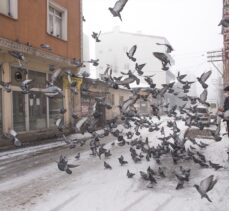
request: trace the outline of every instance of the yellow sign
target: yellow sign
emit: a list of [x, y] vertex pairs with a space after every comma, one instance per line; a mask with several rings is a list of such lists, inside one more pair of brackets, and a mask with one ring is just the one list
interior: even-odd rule
[[[82, 78], [73, 77], [71, 78], [73, 82], [74, 80], [76, 83], [77, 90], [80, 91], [83, 80]], [[68, 80], [67, 77], [64, 77], [63, 79], [63, 83], [64, 89], [70, 88], [69, 87], [70, 85]]]

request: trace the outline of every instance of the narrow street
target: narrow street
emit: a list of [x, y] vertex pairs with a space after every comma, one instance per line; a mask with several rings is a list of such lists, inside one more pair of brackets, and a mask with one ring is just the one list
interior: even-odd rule
[[[157, 183], [151, 188], [147, 188], [148, 183], [140, 178], [139, 171], [145, 171], [148, 166], [157, 171], [158, 166], [153, 159], [149, 162], [143, 160], [139, 163], [134, 163], [130, 156], [128, 144], [122, 147], [116, 145], [112, 147], [111, 143], [115, 140], [112, 135], [102, 140], [106, 148], [111, 150], [112, 157], [107, 159], [90, 156], [89, 146], [79, 147], [71, 150], [61, 143], [50, 144], [50, 146], [40, 146], [40, 150], [31, 148], [27, 149], [25, 148], [23, 153], [15, 152], [17, 156], [12, 152], [8, 156], [0, 154], [1, 175], [0, 198], [0, 210], [56, 210], [86, 210], [97, 210], [101, 211], [110, 210], [123, 210], [165, 211], [172, 207], [182, 210], [215, 210], [224, 211], [229, 210], [228, 198], [229, 190], [228, 178], [229, 176], [229, 168], [226, 151], [229, 147], [228, 138], [224, 136], [224, 139], [220, 142], [215, 142], [212, 140], [201, 140], [210, 145], [201, 152], [209, 159], [224, 166], [224, 168], [217, 171], [211, 168], [201, 168], [191, 161], [185, 161], [176, 165], [173, 164], [170, 156], [166, 155], [162, 158], [160, 166], [165, 170], [166, 178], [162, 179], [157, 176]], [[209, 197], [214, 201], [210, 203], [205, 199], [201, 199], [199, 194], [193, 186], [211, 174], [215, 175], [219, 179], [214, 189], [209, 193]], [[190, 181], [184, 185], [184, 189], [176, 190], [177, 179], [174, 177], [174, 173], [181, 165], [185, 168], [191, 168], [191, 172]], [[72, 176], [58, 170], [56, 163], [60, 154], [67, 155], [70, 164], [79, 164], [80, 166], [73, 169]], [[149, 133], [144, 129], [141, 131], [144, 137], [149, 136], [149, 141], [155, 146], [160, 143], [154, 138], [159, 134], [155, 133]], [[120, 165], [117, 158], [123, 155], [128, 164], [124, 166]], [[126, 176], [127, 169], [136, 174], [133, 179], [128, 179]], [[104, 159], [112, 166], [112, 170], [105, 170], [103, 164]], [[81, 155], [80, 160], [75, 160], [74, 156], [80, 151]], [[49, 148], [52, 144], [53, 149]]]

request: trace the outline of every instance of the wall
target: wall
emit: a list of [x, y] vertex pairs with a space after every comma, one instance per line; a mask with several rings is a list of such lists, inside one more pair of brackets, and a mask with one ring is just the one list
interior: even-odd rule
[[78, 58], [80, 57], [80, 35], [81, 37], [80, 28], [81, 21], [80, 12], [80, 0], [56, 0], [57, 3], [68, 10], [68, 37], [67, 41], [62, 40], [48, 34], [47, 31], [47, 0], [33, 0], [31, 3], [31, 0], [18, 0], [18, 19], [16, 20], [6, 16], [0, 14], [0, 37], [6, 38], [15, 41], [17, 40], [21, 43], [25, 43], [29, 42], [34, 48], [39, 48], [40, 44], [44, 43], [48, 43], [52, 47], [55, 54], [71, 58], [75, 57]]

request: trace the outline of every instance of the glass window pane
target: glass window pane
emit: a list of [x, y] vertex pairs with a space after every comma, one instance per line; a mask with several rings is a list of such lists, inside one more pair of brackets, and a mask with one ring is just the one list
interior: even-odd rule
[[53, 15], [49, 14], [49, 33], [53, 34], [54, 32], [54, 19]]
[[25, 95], [20, 92], [13, 91], [15, 92], [12, 93], [13, 97], [13, 126], [15, 131], [25, 131], [26, 127], [25, 126]]
[[11, 81], [12, 85], [19, 86], [22, 84], [20, 83], [26, 79], [26, 76], [22, 68], [15, 67], [11, 67]]
[[10, 15], [8, 14], [9, 12], [9, 0], [1, 0], [0, 3], [0, 13], [2, 13], [6, 15]]
[[63, 97], [56, 96], [58, 97], [50, 98], [49, 101], [49, 119], [50, 127], [56, 127], [55, 124], [56, 120], [62, 116], [59, 112], [60, 108], [64, 107], [63, 106]]
[[54, 8], [50, 6], [49, 7], [49, 11], [50, 13], [54, 13]]
[[45, 88], [46, 86], [46, 74], [44, 73], [33, 71], [29, 70], [28, 78], [33, 80], [31, 87], [36, 88]]
[[61, 37], [62, 35], [62, 20], [56, 17], [55, 20], [55, 32], [56, 30], [55, 34], [57, 37]]
[[47, 127], [47, 110], [46, 97], [44, 94], [37, 92], [32, 93], [34, 94], [29, 95], [29, 120], [30, 130], [32, 130], [43, 129]]

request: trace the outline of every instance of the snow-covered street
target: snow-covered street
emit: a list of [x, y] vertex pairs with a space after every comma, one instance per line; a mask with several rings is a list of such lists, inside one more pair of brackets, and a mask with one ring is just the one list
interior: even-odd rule
[[[229, 147], [229, 141], [227, 136], [224, 136], [222, 141], [218, 142], [211, 140], [197, 140], [209, 144], [205, 149], [197, 149], [205, 155], [206, 159], [224, 166], [224, 168], [216, 171], [212, 168], [202, 168], [191, 160], [184, 161], [174, 165], [170, 155], [164, 155], [161, 159], [161, 164], [159, 165], [152, 159], [149, 162], [144, 159], [139, 163], [134, 163], [130, 156], [129, 145], [121, 146], [116, 145], [114, 146], [110, 145], [113, 141], [117, 142], [113, 136], [108, 136], [101, 142], [106, 143], [105, 148], [111, 150], [112, 158], [100, 158], [91, 156], [88, 145], [74, 149], [69, 149], [61, 142], [44, 146], [25, 148], [23, 153], [17, 152], [5, 153], [0, 154], [1, 173], [0, 200], [0, 210], [58, 210], [105, 211], [109, 210], [117, 211], [142, 210], [146, 211], [173, 210], [196, 210], [210, 210], [225, 211], [229, 210], [229, 203], [228, 201], [229, 189], [228, 177], [229, 178], [227, 151]], [[200, 195], [193, 186], [211, 174], [217, 177], [218, 181], [213, 190], [208, 193], [213, 202], [208, 202], [205, 198], [201, 199]], [[143, 180], [140, 176], [139, 171], [145, 171], [150, 166], [156, 173], [160, 165], [164, 171], [167, 178], [161, 178], [158, 174], [155, 177], [158, 183], [149, 188], [149, 182]], [[176, 190], [177, 180], [173, 173], [178, 170], [180, 166], [187, 168], [191, 168], [190, 181], [184, 184], [184, 189]], [[81, 165], [73, 169], [73, 173], [69, 175], [58, 170], [56, 162], [61, 154], [66, 155], [70, 163]], [[142, 129], [143, 138], [148, 137], [151, 144], [156, 146], [160, 142], [156, 139], [160, 134], [157, 132], [149, 133], [146, 129]], [[128, 162], [128, 165], [121, 166], [117, 160], [122, 154]], [[112, 170], [104, 169], [103, 163], [105, 159], [112, 166]], [[126, 173], [128, 169], [136, 175], [132, 178], [127, 178]], [[80, 150], [81, 156], [78, 161], [74, 157]], [[190, 143], [186, 142], [186, 147], [190, 147]], [[184, 128], [181, 123], [178, 127]]]

